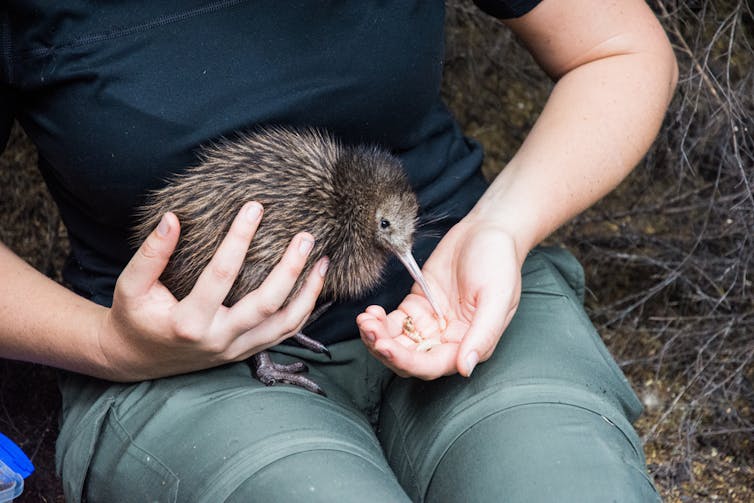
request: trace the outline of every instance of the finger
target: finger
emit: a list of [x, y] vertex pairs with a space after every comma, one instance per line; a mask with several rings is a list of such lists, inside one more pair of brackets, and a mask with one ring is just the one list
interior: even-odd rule
[[[404, 303], [399, 309], [385, 316], [383, 309], [377, 306], [371, 306], [363, 313], [358, 316], [356, 321], [361, 333], [362, 338], [367, 345], [371, 347], [378, 338], [382, 338], [389, 337], [394, 339], [403, 346], [415, 350], [417, 345], [416, 340], [408, 335], [405, 329], [405, 324], [409, 315], [402, 310]], [[414, 324], [415, 329], [414, 333], [418, 333], [423, 339], [437, 339], [432, 329], [424, 330], [419, 325]]]
[[258, 227], [263, 211], [262, 206], [258, 203], [252, 202], [244, 205], [234, 219], [226, 235], [208, 264], [201, 273], [190, 293], [184, 300], [183, 304], [189, 306], [191, 310], [204, 313], [211, 318], [227, 296], [243, 264], [252, 239]]
[[366, 308], [365, 312], [372, 314], [375, 318], [380, 319], [385, 319], [387, 316], [385, 309], [378, 305], [371, 305]]
[[302, 330], [313, 310], [323, 287], [329, 262], [328, 257], [323, 257], [315, 263], [299, 293], [282, 309], [270, 317], [255, 326], [249, 325], [248, 313], [238, 307], [244, 308], [236, 304], [231, 310], [231, 322], [236, 328], [247, 328], [231, 345], [230, 350], [239, 354], [247, 352], [251, 354], [275, 345]]
[[507, 295], [503, 298], [482, 292], [479, 296], [471, 324], [466, 334], [462, 339], [457, 357], [457, 370], [466, 377], [470, 376], [476, 365], [481, 360], [486, 360], [493, 352], [501, 336], [509, 317], [510, 308], [513, 304], [512, 294]]
[[415, 345], [414, 342], [403, 334], [403, 325], [407, 315], [403, 312], [399, 310], [393, 311], [388, 316], [380, 306], [369, 306], [366, 311], [358, 316], [356, 320], [361, 333], [362, 338], [368, 346], [372, 346], [377, 339], [386, 337], [399, 339], [404, 345]]
[[[404, 320], [406, 315], [410, 315], [415, 327], [426, 337], [433, 336], [440, 333], [440, 327], [434, 311], [426, 297], [420, 295], [410, 294], [404, 300], [399, 307], [399, 312], [405, 313]], [[401, 323], [403, 323], [403, 319], [400, 319]]]
[[404, 330], [404, 326], [407, 315], [404, 309], [411, 314], [416, 334], [422, 339], [427, 340], [434, 340], [443, 343], [459, 343], [463, 338], [469, 327], [467, 323], [457, 320], [450, 320], [445, 329], [441, 331], [433, 312], [429, 311], [411, 311], [403, 304], [398, 310], [393, 312], [388, 315], [388, 324], [390, 333], [396, 333], [400, 335], [399, 341], [405, 345], [416, 345], [415, 339], [408, 335]]
[[295, 285], [298, 278], [305, 266], [306, 260], [314, 245], [314, 237], [308, 233], [300, 233], [293, 238], [282, 258], [257, 289], [249, 293], [236, 303], [234, 310], [237, 306], [239, 311], [244, 312], [247, 322], [247, 329], [257, 325], [278, 312], [290, 294]]
[[289, 335], [294, 335], [303, 329], [315, 307], [324, 285], [327, 270], [329, 266], [329, 258], [323, 257], [315, 263], [301, 289], [283, 309], [264, 323], [275, 327], [283, 327], [283, 332], [276, 342], [280, 342]]
[[180, 232], [180, 225], [178, 219], [172, 212], [167, 212], [162, 218], [158, 225], [142, 244], [121, 273], [118, 280], [118, 289], [127, 296], [136, 297], [147, 293], [159, 279], [176, 247]]
[[365, 313], [372, 315], [377, 320], [384, 325], [384, 330], [392, 337], [398, 337], [403, 329], [403, 322], [406, 318], [406, 314], [402, 311], [394, 311], [389, 314], [386, 313], [382, 306], [370, 306], [366, 308]]
[[396, 322], [394, 319], [396, 314], [400, 316], [401, 320], [405, 319], [405, 314], [399, 311], [395, 311], [386, 318], [376, 318], [368, 313], [363, 313], [357, 317], [357, 322], [362, 340], [367, 348], [379, 358], [385, 360], [376, 353], [375, 346], [378, 340], [383, 339], [389, 339], [397, 341], [402, 346], [415, 350], [417, 346], [416, 342], [404, 334], [402, 330], [402, 322]]
[[360, 314], [357, 318], [357, 323], [364, 342], [371, 353], [386, 366], [402, 377], [412, 376], [427, 380], [455, 373], [455, 357], [458, 348], [458, 344], [442, 344], [434, 347], [428, 352], [416, 351], [416, 344], [405, 337], [400, 337], [400, 328], [393, 327], [390, 318], [400, 316], [405, 320], [405, 314], [400, 311], [395, 311], [389, 314], [387, 319], [378, 319], [371, 310], [367, 308], [367, 312]]
[[357, 326], [363, 341], [367, 347], [372, 348], [378, 337], [390, 337], [387, 327], [386, 320], [384, 317], [381, 319], [374, 315], [374, 310], [368, 308], [366, 312], [359, 314], [356, 319]]
[[392, 334], [388, 332], [387, 320], [383, 318], [379, 319], [374, 314], [381, 314], [372, 309], [368, 308], [366, 312], [360, 314], [356, 320], [363, 342], [371, 354], [384, 365], [401, 377], [409, 377], [410, 373], [402, 369], [393, 366], [391, 362], [392, 358], [392, 351], [388, 348], [379, 352], [375, 349], [375, 345], [378, 339], [392, 339]]
[[373, 352], [387, 366], [400, 375], [410, 375], [425, 380], [435, 379], [442, 376], [456, 373], [456, 366], [455, 362], [458, 348], [457, 344], [446, 343], [435, 346], [429, 351], [417, 351], [414, 346], [405, 348], [398, 340], [391, 338], [381, 338], [375, 342]]

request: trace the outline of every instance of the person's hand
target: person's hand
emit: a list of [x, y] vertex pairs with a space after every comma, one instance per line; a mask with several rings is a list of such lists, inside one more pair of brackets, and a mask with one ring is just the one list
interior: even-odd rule
[[323, 285], [327, 259], [323, 258], [313, 267], [300, 292], [283, 308], [283, 304], [303, 269], [315, 239], [310, 234], [302, 233], [295, 236], [280, 261], [258, 289], [249, 293], [230, 308], [222, 304], [238, 274], [253, 236], [261, 220], [262, 208], [258, 203], [248, 203], [239, 212], [220, 246], [188, 295], [180, 301], [158, 280], [177, 244], [180, 228], [177, 217], [171, 213], [165, 214], [158, 227], [148, 237], [122, 272], [116, 284], [112, 308], [106, 312], [98, 336], [100, 347], [116, 380], [130, 381], [177, 374], [241, 360], [278, 343], [300, 330], [313, 308]]
[[[447, 318], [447, 327], [443, 332], [427, 299], [416, 284], [397, 310], [388, 314], [379, 306], [370, 306], [356, 318], [363, 342], [375, 356], [400, 376], [412, 376], [428, 380], [458, 372], [468, 377], [477, 363], [491, 356], [505, 328], [515, 313], [520, 298], [521, 284], [520, 272], [524, 257], [518, 254], [512, 236], [498, 224], [468, 215], [445, 235], [423, 267], [423, 273]], [[403, 325], [407, 315], [413, 319], [414, 325], [423, 338], [443, 341], [426, 352], [417, 349], [417, 343], [403, 332]]]

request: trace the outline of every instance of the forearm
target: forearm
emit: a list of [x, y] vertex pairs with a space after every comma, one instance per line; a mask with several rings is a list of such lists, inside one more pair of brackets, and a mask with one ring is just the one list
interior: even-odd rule
[[672, 95], [676, 79], [675, 60], [668, 45], [664, 50], [627, 51], [595, 59], [575, 67], [560, 78], [534, 127], [518, 152], [500, 174], [474, 209], [474, 214], [497, 221], [514, 237], [519, 255], [523, 259], [527, 252], [562, 224], [597, 201], [615, 187], [642, 158], [655, 138]]
[[0, 243], [0, 334], [0, 357], [33, 362], [102, 377], [107, 376], [107, 369], [98, 344], [97, 332], [107, 309], [80, 297], [35, 270], [6, 247]]

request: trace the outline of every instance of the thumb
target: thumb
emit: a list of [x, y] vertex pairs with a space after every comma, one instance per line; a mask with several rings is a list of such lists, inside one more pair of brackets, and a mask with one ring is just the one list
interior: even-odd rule
[[169, 211], [163, 216], [158, 225], [149, 235], [126, 266], [118, 279], [118, 285], [121, 291], [128, 296], [136, 296], [144, 294], [158, 281], [176, 247], [180, 231], [180, 225], [176, 215]]
[[456, 365], [460, 374], [469, 377], [477, 364], [481, 360], [486, 360], [493, 352], [504, 330], [516, 309], [515, 305], [511, 307], [512, 298], [504, 298], [499, 295], [493, 295], [488, 292], [480, 292], [477, 298], [477, 306], [473, 316], [471, 325], [462, 340], [458, 352]]

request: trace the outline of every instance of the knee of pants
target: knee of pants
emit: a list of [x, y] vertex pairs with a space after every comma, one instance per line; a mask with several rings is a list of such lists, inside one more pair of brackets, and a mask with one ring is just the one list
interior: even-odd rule
[[[249, 501], [297, 501], [298, 495], [307, 494], [307, 500], [347, 501], [348, 488], [392, 495], [383, 501], [405, 501], [406, 497], [389, 468], [372, 429], [365, 419], [343, 405], [299, 389], [285, 386], [268, 388], [248, 379], [248, 371], [230, 367], [130, 386], [116, 386], [110, 391], [96, 422], [80, 420], [66, 426], [66, 430], [90, 431], [85, 442], [76, 442], [83, 437], [70, 433], [60, 447], [64, 463], [63, 474], [83, 471], [87, 473], [86, 492], [89, 501], [142, 501], [219, 502], [231, 499]], [[71, 501], [78, 501], [79, 488], [69, 490]], [[89, 452], [76, 452], [75, 445], [91, 445]]]
[[343, 450], [335, 446], [329, 448], [322, 448], [303, 451], [279, 458], [255, 473], [243, 482], [237, 488], [225, 501], [229, 503], [245, 503], [251, 501], [290, 502], [299, 501], [328, 503], [337, 502], [409, 502], [408, 497], [387, 465], [378, 465], [366, 458], [350, 450]]
[[482, 418], [453, 440], [437, 465], [427, 487], [425, 502], [485, 501], [530, 502], [640, 502], [661, 501], [645, 470], [643, 456], [621, 428], [604, 416], [583, 407], [566, 403], [534, 403], [514, 406]]
[[658, 501], [656, 493], [645, 471], [645, 462], [639, 438], [620, 407], [600, 393], [563, 381], [501, 381], [497, 379], [468, 381], [456, 376], [439, 383], [407, 380], [395, 383], [389, 400], [383, 402], [379, 434], [388, 459], [398, 479], [415, 501], [596, 501]]

